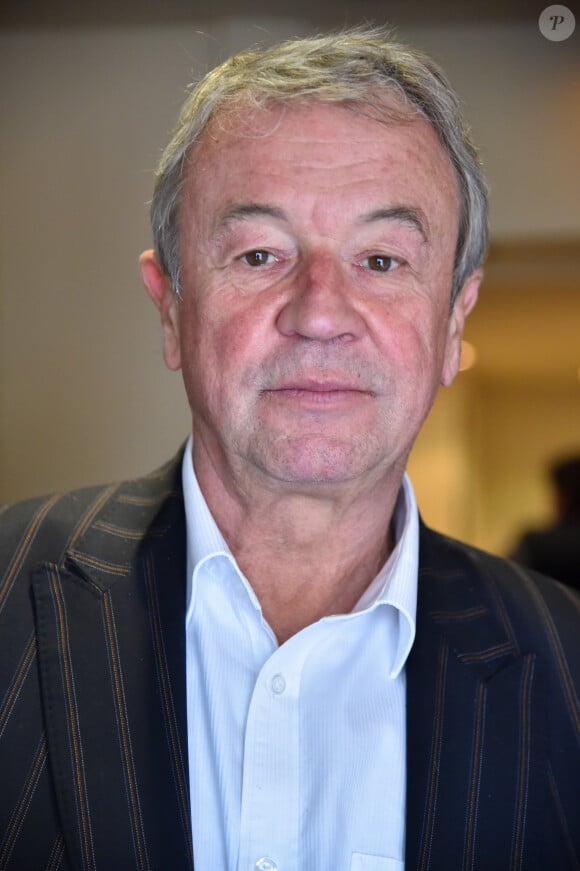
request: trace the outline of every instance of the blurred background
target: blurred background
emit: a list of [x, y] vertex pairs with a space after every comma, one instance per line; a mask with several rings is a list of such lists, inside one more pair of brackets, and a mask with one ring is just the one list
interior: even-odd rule
[[0, 502], [148, 472], [172, 455], [189, 432], [190, 422], [179, 375], [165, 371], [157, 315], [142, 290], [137, 267], [138, 252], [150, 245], [148, 206], [154, 169], [189, 83], [227, 55], [252, 45], [366, 21], [394, 24], [400, 38], [428, 52], [444, 67], [460, 95], [484, 159], [491, 186], [492, 243], [479, 305], [467, 326], [466, 368], [451, 389], [443, 391], [413, 452], [410, 468], [424, 518], [437, 528], [499, 553], [508, 552], [522, 528], [548, 520], [550, 505], [545, 466], [554, 456], [580, 450], [580, 14], [577, 3], [566, 4], [577, 16], [576, 32], [564, 42], [550, 42], [539, 32], [538, 16], [546, 4], [519, 0], [489, 0], [485, 3], [351, 0], [295, 0], [290, 4], [214, 0], [208, 7], [193, 0], [100, 0], [100, 4], [3, 0], [0, 17]]

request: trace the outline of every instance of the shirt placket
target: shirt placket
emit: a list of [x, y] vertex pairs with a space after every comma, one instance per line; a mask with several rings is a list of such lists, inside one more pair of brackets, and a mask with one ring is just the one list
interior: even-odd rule
[[238, 871], [290, 871], [298, 868], [299, 818], [300, 808], [299, 709], [301, 662], [291, 664], [283, 648], [273, 655], [262, 668], [254, 689], [247, 718], [244, 755], [241, 815], [241, 838]]

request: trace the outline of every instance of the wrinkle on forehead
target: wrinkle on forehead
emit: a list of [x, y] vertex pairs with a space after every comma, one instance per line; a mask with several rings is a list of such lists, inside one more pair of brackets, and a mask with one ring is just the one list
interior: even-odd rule
[[288, 111], [308, 110], [318, 107], [343, 109], [361, 117], [386, 126], [403, 124], [422, 119], [427, 120], [419, 107], [408, 101], [406, 97], [394, 87], [380, 92], [369, 91], [365, 101], [350, 100], [338, 101], [325, 100], [318, 97], [303, 97], [283, 102], [267, 99], [261, 104], [257, 103], [248, 96], [241, 95], [225, 106], [217, 110], [188, 154], [188, 163], [195, 160], [195, 154], [206, 140], [218, 144], [223, 141], [224, 136], [230, 136], [234, 131], [236, 137], [257, 140], [266, 138], [274, 134], [280, 127]]
[[[220, 174], [222, 169], [242, 170], [238, 160], [231, 160], [229, 153], [245, 142], [258, 146], [278, 134], [282, 140], [295, 146], [294, 153], [282, 151], [275, 157], [279, 164], [286, 162], [293, 163], [298, 170], [302, 164], [307, 168], [328, 169], [330, 173], [334, 173], [334, 163], [321, 151], [317, 152], [316, 146], [328, 149], [332, 158], [335, 148], [341, 144], [349, 146], [344, 163], [355, 169], [358, 164], [368, 160], [368, 153], [364, 153], [369, 142], [369, 134], [364, 125], [374, 122], [392, 130], [417, 123], [439, 148], [439, 166], [442, 160], [450, 166], [456, 186], [457, 178], [453, 164], [442, 147], [436, 131], [420, 112], [402, 111], [400, 103], [394, 108], [392, 117], [388, 119], [384, 114], [370, 114], [351, 104], [316, 102], [312, 100], [304, 103], [269, 106], [262, 109], [250, 106], [246, 115], [241, 114], [239, 106], [223, 110], [211, 121], [202, 135], [189, 151], [182, 181], [182, 191], [199, 175], [208, 170]], [[362, 120], [358, 125], [356, 117], [339, 136], [334, 129], [331, 135], [333, 114], [337, 117], [352, 112]], [[390, 160], [388, 152], [377, 145], [376, 159], [382, 162]], [[410, 162], [416, 159], [414, 142], [401, 146], [408, 151]], [[294, 118], [304, 115], [304, 124], [283, 124], [291, 114]], [[363, 153], [359, 161], [359, 147]], [[306, 148], [300, 153], [302, 144]], [[374, 139], [371, 131], [370, 142]]]

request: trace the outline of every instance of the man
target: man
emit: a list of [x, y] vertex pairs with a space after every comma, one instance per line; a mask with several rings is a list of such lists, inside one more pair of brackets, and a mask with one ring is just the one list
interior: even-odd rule
[[213, 72], [190, 94], [159, 170], [152, 210], [155, 250], [141, 256], [143, 279], [161, 317], [166, 364], [182, 372], [193, 419], [193, 436], [177, 460], [145, 479], [15, 506], [4, 513], [1, 737], [3, 830], [0, 867], [8, 869], [242, 869], [264, 871], [577, 868], [580, 856], [578, 798], [578, 604], [569, 590], [429, 531], [420, 524], [411, 485], [404, 475], [407, 457], [440, 383], [450, 385], [457, 371], [464, 323], [476, 301], [485, 246], [485, 188], [477, 158], [449, 85], [431, 61], [397, 44], [382, 31], [358, 30], [238, 56]]

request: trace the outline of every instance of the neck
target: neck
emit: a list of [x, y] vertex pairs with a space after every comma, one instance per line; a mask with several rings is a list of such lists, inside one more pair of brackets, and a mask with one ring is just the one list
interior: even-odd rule
[[264, 616], [280, 643], [325, 616], [350, 612], [388, 557], [394, 546], [391, 521], [403, 473], [394, 480], [380, 480], [364, 490], [359, 487], [305, 489], [282, 487], [251, 486], [247, 480], [239, 487], [231, 476], [216, 474], [215, 467], [194, 451], [196, 473], [200, 487], [216, 522], [240, 568], [251, 584], [260, 602]]

